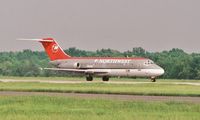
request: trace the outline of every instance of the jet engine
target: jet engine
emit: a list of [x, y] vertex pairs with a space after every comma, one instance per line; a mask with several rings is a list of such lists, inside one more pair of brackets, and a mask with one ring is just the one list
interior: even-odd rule
[[74, 63], [74, 68], [80, 69], [79, 68], [81, 67], [80, 63]]

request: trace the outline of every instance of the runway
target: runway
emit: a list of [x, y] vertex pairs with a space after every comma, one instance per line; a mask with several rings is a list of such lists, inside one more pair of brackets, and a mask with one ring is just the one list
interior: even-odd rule
[[198, 103], [199, 105], [200, 101], [200, 97], [191, 97], [173, 96], [151, 96], [129, 95], [125, 95], [107, 94], [96, 94], [78, 93], [64, 93], [46, 92], [24, 92], [6, 91], [0, 91], [0, 95], [1, 97], [6, 96], [39, 96], [37, 95], [44, 96], [48, 96], [65, 97], [71, 97], [87, 99], [104, 99], [115, 100], [132, 101], [137, 101], [152, 102], [165, 101], [167, 102], [172, 101], [181, 102]]
[[200, 82], [138, 82], [132, 81], [134, 82], [126, 81], [110, 81], [106, 82], [100, 81], [80, 81], [74, 80], [76, 81], [70, 80], [65, 80], [67, 81], [63, 80], [22, 80], [6, 79], [0, 79], [0, 82], [28, 82], [43, 83], [48, 83], [63, 84], [74, 84], [87, 83], [85, 84], [89, 83], [87, 84], [94, 83], [98, 83], [113, 84], [170, 84], [185, 85], [189, 85], [200, 86]]

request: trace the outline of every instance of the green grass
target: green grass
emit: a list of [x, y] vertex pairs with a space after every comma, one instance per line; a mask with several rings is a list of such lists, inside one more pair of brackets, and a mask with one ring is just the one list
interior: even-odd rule
[[[0, 120], [28, 120], [36, 120], [40, 119], [45, 120], [135, 120], [192, 120], [200, 120], [200, 104], [195, 103], [173, 102], [152, 102], [130, 101], [111, 100], [99, 99], [88, 99], [68, 97], [56, 97], [44, 96], [38, 95], [40, 96], [0, 96]], [[108, 84], [99, 82], [95, 83], [64, 84], [38, 83], [22, 83], [0, 83], [0, 90], [5, 91], [31, 91], [54, 92], [69, 92], [86, 93], [127, 94], [154, 95], [164, 95], [193, 96], [200, 96], [200, 87], [191, 85], [180, 85], [170, 84], [167, 82], [180, 82], [177, 80], [158, 80], [158, 84], [156, 83], [128, 84]], [[45, 78], [41, 77], [37, 78], [27, 77], [23, 78], [9, 77], [1, 77], [0, 79], [9, 79], [32, 80], [85, 80], [85, 78], [79, 78], [75, 77], [71, 78]], [[128, 81], [149, 81], [146, 79], [135, 79], [123, 78], [123, 80]], [[197, 80], [191, 81], [186, 79], [186, 82], [200, 82]], [[114, 78], [113, 81], [122, 81], [122, 79]], [[100, 81], [99, 77], [96, 81]]]
[[[7, 79], [22, 80], [56, 80], [71, 81], [86, 81], [86, 79], [83, 75], [83, 77], [76, 77], [78, 76], [70, 77], [22, 77], [6, 76], [0, 76], [0, 79]], [[136, 78], [138, 79], [132, 78], [122, 78], [112, 77], [111, 76], [110, 81], [128, 81], [132, 82], [130, 81], [141, 82], [150, 82], [150, 79], [144, 78]], [[196, 80], [182, 79], [157, 79], [158, 82], [199, 82], [200, 84], [200, 80]], [[103, 80], [99, 77], [94, 77], [94, 81], [101, 81]]]
[[21, 91], [50, 92], [64, 92], [83, 93], [91, 93], [118, 94], [125, 94], [144, 95], [154, 95], [173, 96], [200, 96], [200, 88], [199, 86], [187, 85], [165, 84], [166, 83], [160, 84], [149, 83], [135, 84], [116, 84], [96, 83], [88, 83], [68, 84], [64, 84], [44, 83], [25, 83], [21, 82], [23, 83], [0, 83], [0, 91]]
[[35, 96], [31, 96], [25, 97], [26, 96], [11, 97], [7, 97], [3, 96], [5, 97], [0, 97], [0, 119], [3, 120], [35, 120], [135, 120], [178, 120], [200, 120], [200, 104], [183, 103], [175, 102], [146, 102], [148, 103], [143, 102], [119, 101], [98, 99], [82, 99], [62, 97]]
[[[199, 86], [189, 85], [181, 85], [171, 84], [169, 83], [178, 82], [195, 82], [199, 84], [200, 80], [158, 80], [157, 83], [145, 83], [150, 80], [146, 79], [141, 79], [119, 78], [112, 78], [111, 81], [118, 81], [122, 82], [125, 81], [125, 82], [129, 81], [139, 82], [137, 81], [144, 82], [144, 83], [136, 84], [108, 84], [100, 82], [94, 82], [74, 84], [64, 84], [42, 83], [29, 83], [1, 83], [0, 81], [0, 90], [3, 91], [28, 91], [55, 92], [65, 92], [86, 93], [96, 93], [115, 94], [124, 94], [145, 95], [153, 95], [174, 96], [200, 96], [200, 88]], [[0, 77], [0, 79], [6, 79], [29, 80], [62, 80], [71, 81], [76, 80], [85, 81], [85, 78], [81, 77], [29, 77]], [[99, 79], [98, 77], [96, 81], [100, 81], [100, 77]]]
[[21, 77], [7, 76], [0, 76], [0, 79], [7, 79], [22, 80], [67, 80], [65, 81], [74, 80], [72, 81], [76, 80], [74, 81], [81, 80], [85, 80], [85, 77]]

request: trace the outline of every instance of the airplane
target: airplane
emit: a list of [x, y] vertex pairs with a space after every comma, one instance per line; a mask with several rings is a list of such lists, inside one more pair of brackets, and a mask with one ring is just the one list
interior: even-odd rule
[[124, 76], [129, 77], [148, 77], [150, 78], [152, 82], [156, 82], [156, 77], [160, 76], [164, 74], [164, 69], [159, 66], [156, 64], [151, 60], [147, 58], [131, 57], [133, 58], [119, 57], [72, 57], [64, 52], [63, 50], [57, 42], [52, 38], [45, 38], [41, 39], [19, 39], [22, 40], [26, 40], [37, 41], [41, 43], [42, 43], [46, 53], [51, 61], [49, 62], [55, 67], [51, 68], [43, 68], [46, 70], [62, 71], [83, 74], [86, 76], [86, 80], [89, 81], [93, 81], [94, 76], [101, 76], [103, 81], [109, 81], [109, 78], [115, 76], [120, 77]]

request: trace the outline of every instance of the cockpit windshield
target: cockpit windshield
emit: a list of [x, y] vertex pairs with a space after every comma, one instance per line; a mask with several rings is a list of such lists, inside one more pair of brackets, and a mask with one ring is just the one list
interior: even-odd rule
[[155, 63], [151, 60], [146, 60], [148, 61], [145, 61], [144, 65], [145, 64], [146, 65], [150, 65]]

